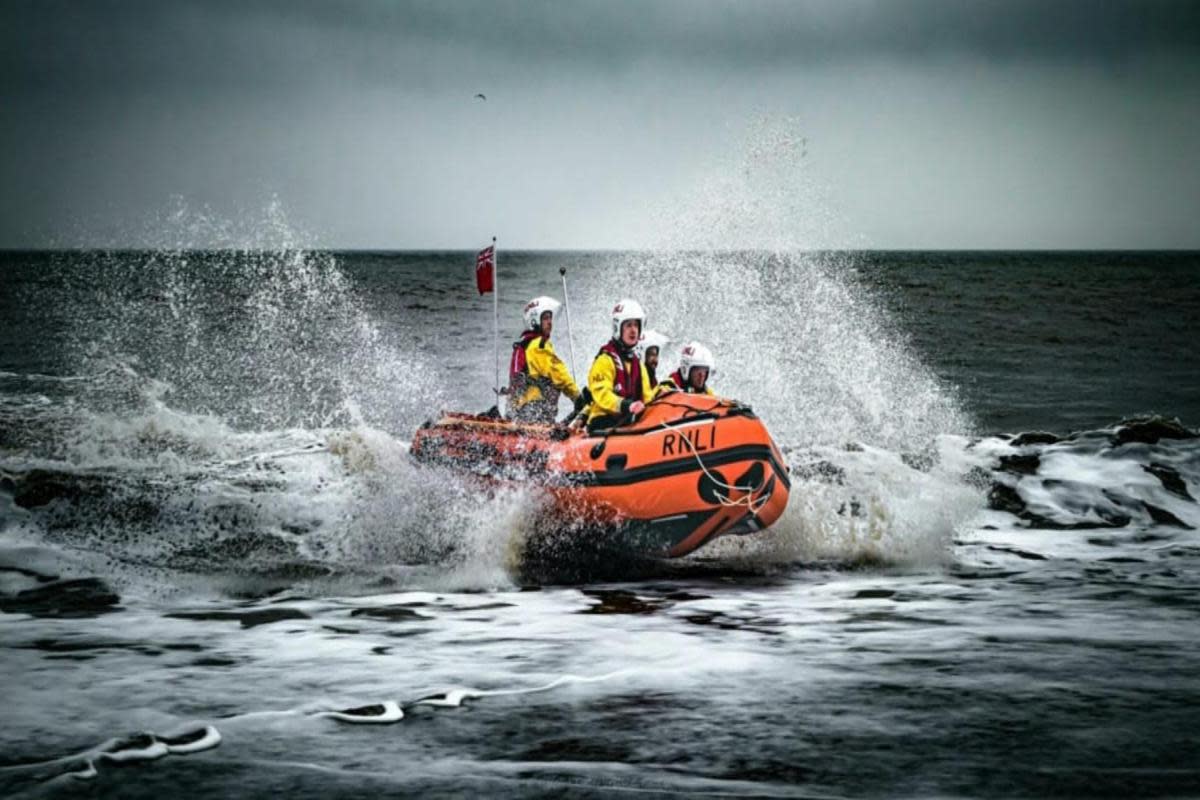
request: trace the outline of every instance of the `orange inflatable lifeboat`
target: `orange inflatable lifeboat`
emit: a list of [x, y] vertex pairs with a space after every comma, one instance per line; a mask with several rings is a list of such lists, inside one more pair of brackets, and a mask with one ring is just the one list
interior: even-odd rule
[[604, 528], [615, 546], [645, 555], [683, 556], [721, 535], [754, 533], [774, 524], [786, 507], [791, 481], [783, 458], [764, 426], [748, 406], [710, 396], [670, 393], [651, 403], [634, 423], [593, 434], [559, 425], [523, 424], [487, 416], [447, 412], [435, 422], [428, 422], [415, 433], [410, 453], [421, 461], [465, 470], [492, 480], [538, 485], [550, 495], [556, 510]]

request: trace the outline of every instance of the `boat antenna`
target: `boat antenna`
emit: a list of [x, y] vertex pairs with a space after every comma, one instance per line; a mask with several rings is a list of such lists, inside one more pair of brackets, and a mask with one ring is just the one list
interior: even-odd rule
[[504, 388], [501, 383], [500, 378], [499, 334], [498, 321], [498, 296], [499, 292], [498, 281], [498, 254], [496, 250], [496, 237], [492, 236], [493, 260], [493, 301], [494, 323], [494, 350], [495, 386], [494, 390], [497, 400], [497, 409], [503, 413], [500, 406], [503, 401]]
[[560, 267], [559, 271], [562, 280], [564, 317], [566, 318], [568, 339], [568, 349], [570, 360], [570, 368], [572, 380], [575, 380], [575, 359], [573, 345], [573, 337], [571, 331], [571, 317], [569, 311], [567, 292], [566, 271], [566, 267]]

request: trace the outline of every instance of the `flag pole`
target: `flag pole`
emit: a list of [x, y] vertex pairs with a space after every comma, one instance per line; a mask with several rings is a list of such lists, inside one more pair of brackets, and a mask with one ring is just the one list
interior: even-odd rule
[[560, 275], [562, 279], [564, 315], [566, 318], [571, 372], [572, 380], [575, 380], [575, 362], [573, 344], [573, 337], [571, 331], [571, 316], [569, 310], [567, 291], [566, 272], [566, 267], [560, 267]]
[[496, 237], [492, 236], [493, 256], [493, 300], [494, 322], [494, 345], [495, 393], [497, 397], [497, 408], [500, 408], [502, 390], [500, 378], [499, 340], [498, 317], [498, 296], [499, 292], [498, 271], [498, 252], [496, 248]]

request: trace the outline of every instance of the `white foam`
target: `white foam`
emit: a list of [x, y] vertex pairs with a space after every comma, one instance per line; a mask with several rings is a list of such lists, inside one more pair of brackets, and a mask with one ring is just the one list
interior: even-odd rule
[[544, 693], [565, 685], [600, 683], [631, 674], [636, 670], [624, 669], [593, 676], [563, 675], [545, 684], [533, 687], [486, 690], [471, 688], [457, 688], [420, 698], [412, 703], [413, 706], [422, 705], [441, 708], [460, 708], [466, 700], [493, 697], [526, 695]]
[[[364, 707], [357, 709], [319, 712], [315, 715], [353, 724], [391, 724], [404, 719], [404, 713], [401, 707], [397, 702], [389, 700], [373, 706]], [[376, 706], [380, 711], [375, 713]]]

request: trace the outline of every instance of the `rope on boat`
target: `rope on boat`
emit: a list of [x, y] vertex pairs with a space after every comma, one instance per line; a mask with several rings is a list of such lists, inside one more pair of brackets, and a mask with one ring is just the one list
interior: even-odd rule
[[[693, 444], [687, 436], [679, 436], [680, 440], [687, 443], [689, 449], [703, 473], [714, 485], [730, 492], [735, 491], [742, 491], [747, 492], [741, 499], [732, 500], [728, 496], [714, 490], [714, 495], [721, 506], [728, 507], [745, 506], [751, 514], [756, 515], [766, 504], [770, 500], [770, 495], [765, 495], [755, 500], [752, 494], [762, 488], [765, 483], [753, 488], [727, 484], [714, 475], [707, 467]], [[663, 425], [664, 428], [673, 429], [674, 426]]]

